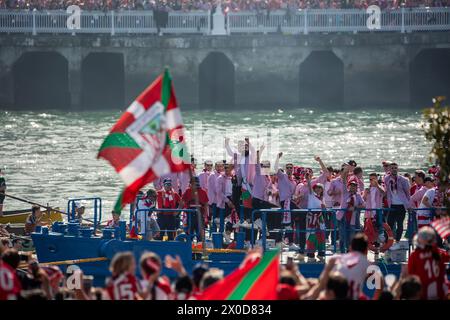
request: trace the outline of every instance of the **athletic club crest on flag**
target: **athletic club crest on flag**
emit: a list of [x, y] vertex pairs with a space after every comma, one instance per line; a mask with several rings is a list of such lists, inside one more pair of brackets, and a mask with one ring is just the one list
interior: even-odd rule
[[167, 134], [165, 130], [166, 129], [164, 111], [164, 106], [158, 101], [132, 123], [126, 130], [126, 131], [135, 141], [148, 155], [150, 159], [154, 159], [161, 154], [166, 142], [166, 138]]

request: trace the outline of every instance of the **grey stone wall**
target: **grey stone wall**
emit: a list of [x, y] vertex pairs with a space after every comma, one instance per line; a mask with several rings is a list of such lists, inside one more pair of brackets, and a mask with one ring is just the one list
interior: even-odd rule
[[[128, 104], [167, 66], [171, 69], [179, 104], [197, 108], [199, 100], [199, 66], [209, 53], [216, 51], [223, 52], [235, 66], [235, 98], [236, 106], [260, 107], [296, 107], [299, 103], [299, 66], [313, 51], [326, 50], [332, 51], [344, 63], [344, 107], [401, 107], [410, 105], [409, 64], [421, 50], [431, 48], [450, 48], [450, 32], [429, 32], [411, 34], [389, 33], [339, 34], [315, 34], [292, 36], [278, 35], [188, 36], [143, 36], [45, 35], [0, 35], [0, 108], [14, 108], [14, 81], [12, 71], [13, 65], [23, 53], [31, 51], [56, 51], [68, 60], [69, 70], [69, 88], [71, 95], [71, 108], [79, 108], [81, 91], [81, 65], [84, 58], [91, 52], [115, 52], [123, 54], [125, 67], [125, 99]], [[324, 88], [317, 88], [318, 94]]]

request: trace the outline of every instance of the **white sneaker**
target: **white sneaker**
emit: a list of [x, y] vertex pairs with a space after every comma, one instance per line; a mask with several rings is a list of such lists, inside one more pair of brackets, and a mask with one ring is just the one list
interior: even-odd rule
[[294, 243], [293, 243], [289, 245], [289, 251], [298, 251], [299, 249], [299, 247]]
[[390, 250], [396, 250], [400, 249], [400, 244], [398, 242], [394, 243], [391, 247]]
[[307, 262], [310, 263], [315, 263], [316, 261], [315, 257], [308, 257]]

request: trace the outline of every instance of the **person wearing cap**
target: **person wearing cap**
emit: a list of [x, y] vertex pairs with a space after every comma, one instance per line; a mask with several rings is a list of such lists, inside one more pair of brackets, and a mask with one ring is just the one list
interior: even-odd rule
[[6, 187], [6, 181], [0, 168], [0, 217], [4, 216], [3, 215], [3, 205], [5, 197]]
[[414, 184], [411, 186], [410, 191], [411, 198], [410, 200], [410, 204], [412, 208], [417, 208], [419, 205], [421, 201], [423, 196], [428, 189], [424, 184], [424, 179], [425, 181], [426, 176], [425, 172], [422, 170], [417, 170], [415, 171], [414, 180]]
[[395, 239], [397, 243], [391, 249], [398, 247], [398, 243], [401, 239], [403, 232], [403, 226], [406, 212], [410, 207], [410, 185], [408, 179], [398, 174], [398, 165], [394, 161], [390, 166], [390, 173], [384, 177], [384, 184], [386, 192], [386, 197], [388, 206], [391, 210], [387, 213], [387, 222], [392, 230], [395, 231]]
[[441, 252], [437, 246], [437, 237], [434, 229], [428, 226], [424, 226], [423, 228], [419, 229], [417, 234], [414, 237], [415, 249], [411, 254], [408, 260], [408, 274], [418, 276], [422, 285], [422, 290], [421, 299], [426, 300], [447, 300], [446, 270], [444, 258], [445, 252]]
[[[163, 180], [163, 189], [157, 192], [157, 209], [178, 209], [179, 205], [181, 199], [179, 194], [172, 187], [172, 181], [169, 177]], [[179, 223], [178, 216], [179, 216], [178, 212], [158, 212], [157, 217], [157, 221], [160, 228], [160, 237], [167, 234], [169, 240], [173, 240], [175, 238], [176, 230], [178, 229]]]
[[[198, 196], [198, 200], [200, 207], [200, 212], [202, 216], [203, 222], [203, 228], [205, 228], [208, 223], [208, 197], [206, 191], [200, 187], [199, 177], [193, 177], [190, 185], [183, 194], [178, 208], [192, 209], [196, 209], [196, 203], [194, 189], [196, 189]], [[203, 236], [204, 230], [199, 230], [197, 211], [191, 213], [187, 213], [190, 217], [190, 227], [188, 231], [189, 234], [197, 234], [197, 240], [201, 241]], [[186, 226], [188, 223], [188, 219], [185, 219]]]
[[358, 193], [358, 182], [354, 179], [347, 180], [351, 166], [347, 164], [344, 168], [342, 175], [342, 181], [346, 183], [342, 187], [342, 200], [340, 208], [337, 212], [336, 217], [339, 224], [339, 244], [341, 253], [345, 253], [348, 249], [351, 239], [356, 230], [355, 231], [357, 225], [356, 220], [357, 215], [355, 211], [364, 207], [364, 201], [360, 193]]
[[200, 183], [200, 187], [204, 190], [207, 191], [208, 187], [208, 184], [207, 184], [209, 176], [212, 174], [213, 164], [214, 163], [210, 160], [206, 160], [204, 163], [204, 168], [200, 174], [198, 175]]
[[178, 172], [172, 172], [167, 174], [166, 174], [154, 180], [153, 184], [156, 191], [157, 190], [158, 191], [163, 189], [163, 183], [166, 178], [172, 179], [171, 180], [173, 189], [177, 192], [180, 192], [180, 173]]
[[424, 184], [423, 188], [426, 189], [420, 202], [418, 208], [422, 210], [417, 210], [417, 230], [424, 226], [429, 226], [431, 222], [433, 217], [433, 213], [431, 209], [425, 210], [424, 209], [435, 207], [439, 206], [436, 202], [436, 196], [439, 192], [435, 186], [435, 181], [434, 177], [429, 176], [424, 178]]

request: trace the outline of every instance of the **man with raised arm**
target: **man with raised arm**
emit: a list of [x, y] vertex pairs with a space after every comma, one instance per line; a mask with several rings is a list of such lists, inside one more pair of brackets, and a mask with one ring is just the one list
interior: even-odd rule
[[[308, 209], [309, 189], [307, 181], [306, 183], [299, 183], [295, 189], [294, 198], [297, 204], [300, 209]], [[311, 172], [306, 173], [311, 181], [311, 185], [314, 186], [318, 184], [322, 184], [322, 190], [324, 184], [327, 180], [330, 174], [326, 166], [323, 162], [320, 156], [315, 156], [314, 160], [318, 162], [321, 168], [321, 174], [317, 177], [311, 179]], [[306, 213], [299, 213], [297, 216], [298, 229], [302, 230], [306, 230]], [[300, 249], [299, 250], [299, 254], [304, 254], [305, 247], [306, 243], [306, 233], [300, 232], [298, 241]]]

